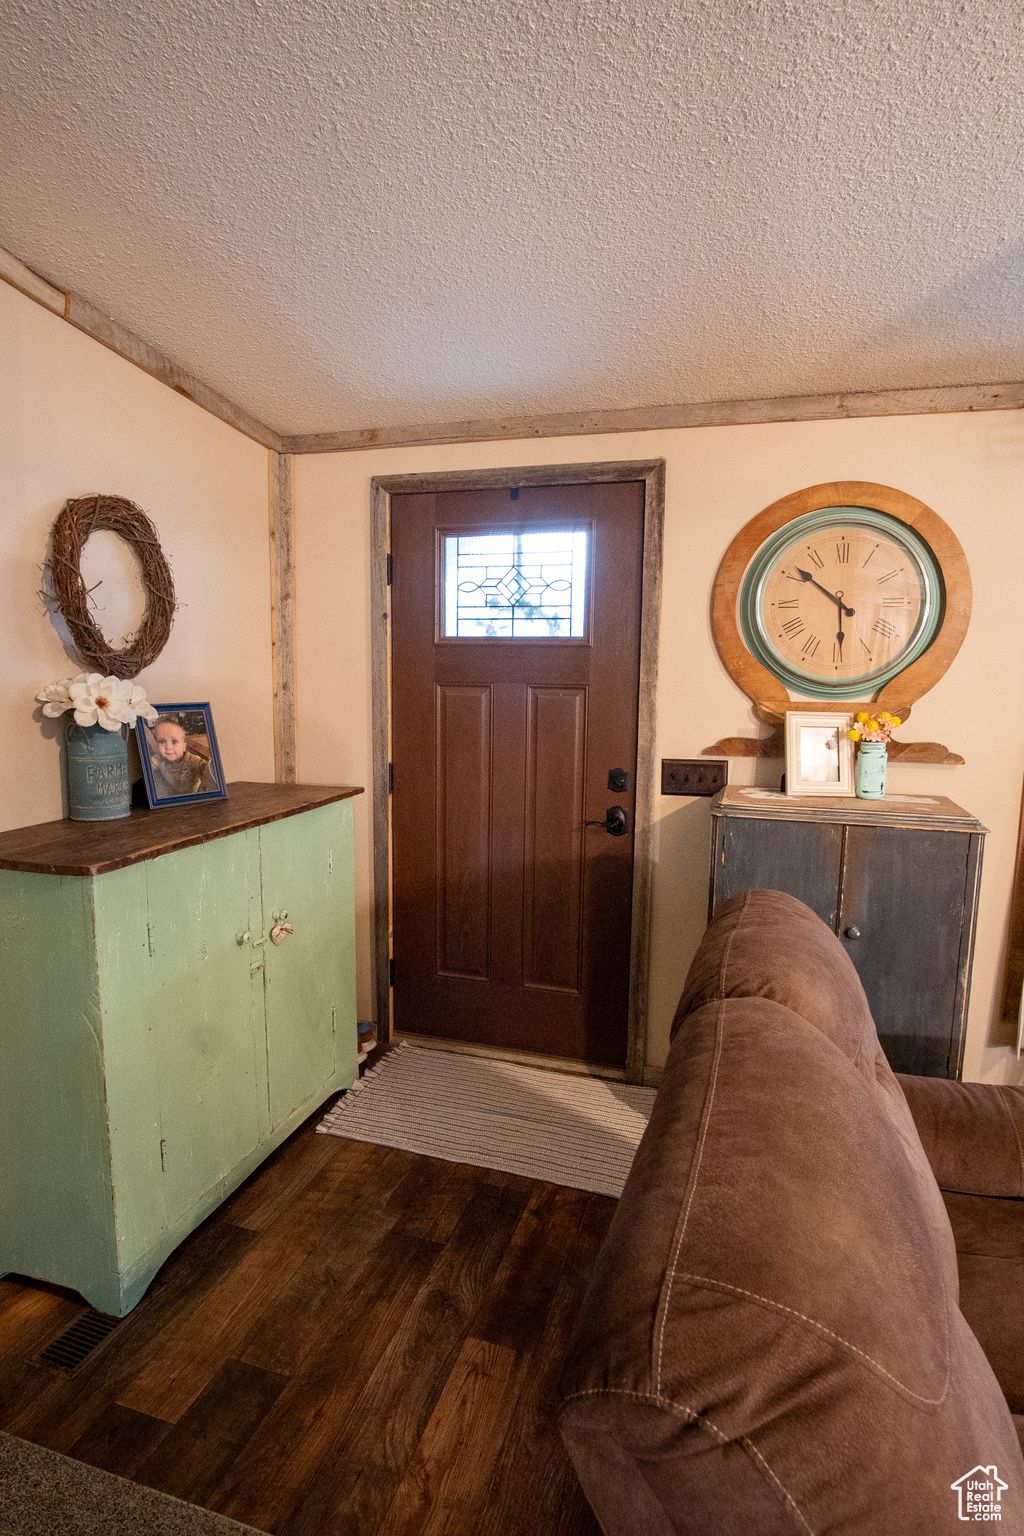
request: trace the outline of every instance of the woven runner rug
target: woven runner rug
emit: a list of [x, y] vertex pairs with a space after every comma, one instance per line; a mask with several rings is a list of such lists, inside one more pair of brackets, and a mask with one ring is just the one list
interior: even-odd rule
[[656, 1090], [466, 1055], [420, 1048], [403, 1042], [352, 1087], [316, 1129], [321, 1132], [393, 1147], [432, 1157], [498, 1170], [615, 1197], [620, 1194], [653, 1105]]
[[261, 1536], [253, 1528], [10, 1435], [0, 1431], [0, 1533], [4, 1536]]

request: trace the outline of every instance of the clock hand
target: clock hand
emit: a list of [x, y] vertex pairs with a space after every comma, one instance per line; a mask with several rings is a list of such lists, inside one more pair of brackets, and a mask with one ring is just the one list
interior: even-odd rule
[[854, 609], [843, 605], [841, 599], [817, 582], [809, 572], [796, 568], [798, 577], [803, 581], [812, 585], [825, 594], [830, 600], [839, 604], [842, 613], [849, 617], [853, 617], [855, 613]]
[[842, 648], [845, 636], [843, 630], [843, 623], [844, 607], [842, 599], [843, 597], [843, 592], [840, 588], [834, 595], [834, 601], [836, 601], [838, 610], [837, 619], [839, 627], [837, 634], [837, 640], [839, 648], [839, 662], [842, 663]]

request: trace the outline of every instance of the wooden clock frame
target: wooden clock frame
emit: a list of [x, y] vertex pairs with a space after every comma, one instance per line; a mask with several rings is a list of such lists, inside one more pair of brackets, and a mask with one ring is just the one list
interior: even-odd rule
[[[750, 653], [741, 635], [737, 616], [739, 594], [745, 573], [754, 554], [769, 537], [800, 516], [832, 506], [864, 506], [885, 512], [912, 528], [930, 547], [941, 570], [946, 597], [942, 626], [929, 648], [870, 698], [839, 699], [829, 706], [837, 711], [856, 711], [870, 704], [907, 720], [913, 704], [942, 678], [958, 652], [968, 629], [972, 604], [972, 588], [966, 554], [952, 530], [929, 506], [905, 492], [872, 482], [848, 481], [817, 484], [782, 497], [749, 521], [729, 544], [716, 574], [712, 593], [711, 625], [715, 646], [730, 676], [753, 702], [757, 719], [775, 728], [767, 738], [730, 737], [705, 749], [704, 756], [784, 756], [783, 728], [786, 711], [821, 711], [822, 700], [793, 700], [782, 682]], [[964, 759], [937, 743], [890, 741], [890, 758], [920, 762], [962, 764]]]

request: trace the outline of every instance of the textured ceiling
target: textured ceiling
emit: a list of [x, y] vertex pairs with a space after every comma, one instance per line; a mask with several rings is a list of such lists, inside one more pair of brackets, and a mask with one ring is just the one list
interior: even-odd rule
[[512, 0], [159, 0], [0, 0], [0, 244], [61, 287], [72, 288], [275, 428], [296, 432], [676, 402], [1011, 380], [1024, 375], [1024, 180], [1021, 155], [1024, 7], [980, 0]]

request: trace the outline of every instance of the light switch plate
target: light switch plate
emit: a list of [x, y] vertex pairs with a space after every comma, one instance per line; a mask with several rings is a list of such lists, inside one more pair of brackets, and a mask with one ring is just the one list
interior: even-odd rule
[[728, 759], [699, 758], [691, 760], [662, 760], [661, 794], [668, 795], [699, 796], [710, 797], [726, 786], [728, 779]]

